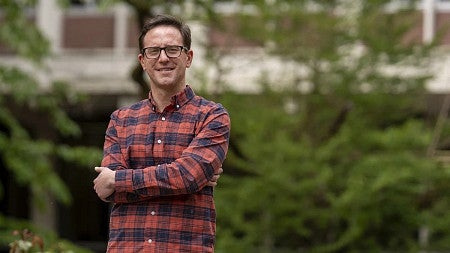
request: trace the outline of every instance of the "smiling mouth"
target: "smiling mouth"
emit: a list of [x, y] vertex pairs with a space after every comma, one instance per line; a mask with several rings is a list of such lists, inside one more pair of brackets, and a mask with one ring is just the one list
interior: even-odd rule
[[156, 70], [159, 72], [167, 72], [172, 71], [175, 69], [173, 68], [161, 68]]

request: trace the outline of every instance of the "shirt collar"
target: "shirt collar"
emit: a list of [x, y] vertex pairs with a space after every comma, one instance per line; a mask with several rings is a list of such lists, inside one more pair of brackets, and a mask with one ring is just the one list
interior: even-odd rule
[[[171, 111], [173, 110], [177, 110], [187, 103], [190, 100], [195, 96], [195, 94], [191, 87], [187, 84], [186, 86], [183, 91], [182, 91], [175, 95], [171, 97], [171, 104], [166, 107], [165, 110]], [[156, 111], [156, 104], [153, 99], [150, 90], [149, 95], [149, 100], [151, 104], [153, 112], [154, 111]]]

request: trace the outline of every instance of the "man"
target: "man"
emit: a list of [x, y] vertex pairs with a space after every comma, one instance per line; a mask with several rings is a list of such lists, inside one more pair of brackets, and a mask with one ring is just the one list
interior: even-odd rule
[[94, 182], [94, 188], [100, 199], [113, 203], [110, 220], [108, 252], [213, 252], [215, 240], [215, 220], [216, 216], [213, 198], [213, 188], [221, 172], [221, 166], [225, 158], [228, 148], [230, 125], [229, 115], [221, 105], [207, 100], [195, 94], [185, 80], [185, 72], [192, 64], [191, 36], [189, 27], [171, 16], [159, 15], [145, 23], [139, 38], [140, 53], [137, 58], [150, 80], [150, 89], [149, 98], [127, 107], [122, 108], [113, 112], [105, 135], [104, 154], [101, 166], [94, 169], [99, 173]]

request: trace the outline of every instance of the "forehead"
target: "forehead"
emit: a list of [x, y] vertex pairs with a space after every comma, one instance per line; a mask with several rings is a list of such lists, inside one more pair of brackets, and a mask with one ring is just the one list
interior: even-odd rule
[[153, 46], [177, 45], [182, 45], [183, 43], [182, 35], [178, 29], [172, 26], [167, 26], [163, 25], [165, 26], [158, 26], [153, 28], [147, 32], [145, 36], [143, 41], [144, 47]]

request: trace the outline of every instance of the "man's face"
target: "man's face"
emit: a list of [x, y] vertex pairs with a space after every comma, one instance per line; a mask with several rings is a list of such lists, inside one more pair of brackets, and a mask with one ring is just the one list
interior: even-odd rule
[[[185, 75], [186, 69], [190, 67], [192, 61], [193, 53], [191, 50], [187, 52], [183, 49], [179, 57], [173, 58], [168, 57], [164, 50], [161, 50], [159, 57], [155, 59], [149, 59], [141, 53], [137, 56], [144, 70], [148, 75], [151, 81], [151, 88], [156, 88], [173, 91], [183, 89], [186, 84], [185, 79]], [[143, 40], [143, 48], [152, 47], [159, 47], [161, 48], [169, 46], [183, 46], [183, 40], [180, 32], [175, 28], [171, 26], [158, 26], [148, 31]]]

